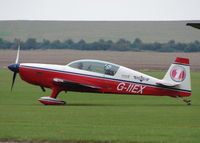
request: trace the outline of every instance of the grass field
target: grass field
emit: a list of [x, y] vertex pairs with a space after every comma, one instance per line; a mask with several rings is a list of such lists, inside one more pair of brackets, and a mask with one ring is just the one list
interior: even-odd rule
[[[18, 77], [15, 84], [13, 92], [10, 92], [12, 73], [5, 69], [0, 69], [0, 141], [6, 141], [8, 140], [23, 141], [89, 141], [125, 142], [142, 143], [199, 143], [200, 139], [200, 92], [199, 88], [200, 82], [200, 72], [192, 72], [192, 86], [193, 94], [190, 98], [192, 101], [192, 106], [187, 106], [179, 100], [167, 97], [150, 97], [123, 95], [78, 93], [73, 92], [61, 93], [59, 97], [69, 103], [65, 106], [44, 106], [36, 100], [41, 96], [47, 96], [50, 94], [50, 90], [43, 94], [39, 87], [30, 85], [24, 82]], [[148, 72], [148, 74], [161, 78], [165, 74], [162, 72]]]

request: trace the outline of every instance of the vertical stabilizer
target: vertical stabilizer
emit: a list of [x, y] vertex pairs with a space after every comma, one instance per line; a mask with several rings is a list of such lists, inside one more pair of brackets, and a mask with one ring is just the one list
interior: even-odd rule
[[173, 62], [167, 72], [162, 81], [168, 83], [172, 84], [170, 85], [175, 85], [175, 88], [180, 90], [181, 91], [179, 96], [187, 96], [191, 95], [191, 87], [190, 70], [189, 59], [187, 58], [177, 57], [174, 62], [174, 64]]

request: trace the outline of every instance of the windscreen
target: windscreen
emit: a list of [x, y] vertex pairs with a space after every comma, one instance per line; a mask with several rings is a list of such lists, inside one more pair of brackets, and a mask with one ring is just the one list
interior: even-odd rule
[[119, 66], [114, 64], [101, 61], [84, 60], [83, 60], [79, 60], [81, 61], [76, 61], [69, 64], [68, 66], [70, 66], [70, 67], [78, 69], [83, 70], [99, 73], [109, 75], [114, 76], [119, 68]]

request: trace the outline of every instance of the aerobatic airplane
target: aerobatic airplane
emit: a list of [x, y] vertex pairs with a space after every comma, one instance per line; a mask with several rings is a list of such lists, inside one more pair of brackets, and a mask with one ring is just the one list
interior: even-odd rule
[[8, 66], [9, 69], [14, 72], [11, 89], [12, 90], [15, 80], [17, 72], [21, 78], [21, 79], [31, 84], [35, 85], [40, 86], [44, 92], [46, 87], [52, 90], [50, 97], [42, 97], [37, 100], [46, 105], [62, 105], [66, 102], [61, 100], [56, 99], [57, 95], [62, 91], [72, 91], [85, 92], [104, 93], [124, 94], [141, 95], [149, 95], [166, 96], [178, 98], [182, 99], [186, 104], [191, 105], [190, 100], [184, 98], [191, 95], [191, 91], [190, 70], [189, 59], [185, 58], [177, 57], [173, 63], [172, 63], [163, 79], [158, 79], [150, 76], [128, 68], [115, 64], [108, 62], [97, 60], [90, 60], [90, 59], [74, 61], [66, 65], [43, 64], [35, 63], [19, 63], [19, 56], [20, 46], [18, 46], [18, 50], [16, 59], [15, 63]]

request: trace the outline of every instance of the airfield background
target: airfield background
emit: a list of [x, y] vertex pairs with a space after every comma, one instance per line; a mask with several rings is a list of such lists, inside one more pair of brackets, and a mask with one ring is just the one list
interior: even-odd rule
[[149, 22], [117, 22], [116, 24], [112, 22], [65, 22], [16, 21], [0, 21], [0, 44], [12, 44], [11, 48], [6, 50], [1, 45], [0, 58], [0, 141], [7, 142], [13, 141], [36, 142], [100, 142], [130, 142], [145, 143], [149, 142], [156, 143], [181, 143], [199, 143], [200, 137], [200, 116], [199, 112], [200, 108], [200, 94], [199, 90], [200, 80], [200, 75], [199, 71], [200, 63], [200, 59], [199, 52], [157, 52], [147, 51], [143, 52], [117, 51], [84, 51], [69, 49], [53, 49], [49, 50], [48, 48], [33, 50], [21, 50], [19, 62], [27, 62], [52, 63], [59, 64], [66, 64], [73, 60], [85, 58], [97, 59], [109, 61], [135, 69], [143, 70], [142, 72], [162, 79], [166, 71], [165, 71], [177, 56], [190, 58], [192, 71], [191, 73], [192, 85], [192, 106], [187, 106], [178, 100], [167, 97], [154, 97], [132, 96], [105, 94], [95, 94], [72, 92], [66, 94], [62, 92], [60, 97], [68, 102], [67, 106], [43, 106], [36, 100], [42, 96], [46, 96], [50, 94], [50, 89], [43, 93], [39, 87], [32, 86], [24, 82], [17, 77], [13, 92], [10, 92], [12, 73], [8, 71], [7, 65], [14, 62], [16, 57], [16, 47], [15, 38], [20, 39], [23, 47], [27, 41], [34, 41], [39, 44], [44, 38], [52, 43], [58, 39], [61, 43], [69, 39], [76, 43], [82, 39], [89, 44], [103, 38], [105, 42], [111, 40], [116, 43], [121, 38], [133, 43], [136, 38], [147, 44], [155, 42], [168, 45], [169, 41], [174, 40], [176, 44], [180, 43], [191, 44], [198, 43], [200, 31], [189, 26], [185, 26], [186, 22]]
[[[31, 50], [36, 49], [64, 49], [87, 50], [94, 50], [129, 51], [147, 51], [170, 52], [200, 52], [200, 44], [199, 40], [200, 34], [199, 30], [186, 25], [189, 21], [167, 21], [161, 22], [157, 21], [147, 22], [149, 21], [142, 22], [138, 21], [132, 22], [123, 21], [119, 22], [113, 22], [107, 21], [103, 22], [93, 21], [34, 21], [0, 21], [0, 49], [16, 49], [17, 40], [20, 39], [21, 41], [21, 49]], [[192, 21], [195, 22], [200, 22], [198, 21]]]

